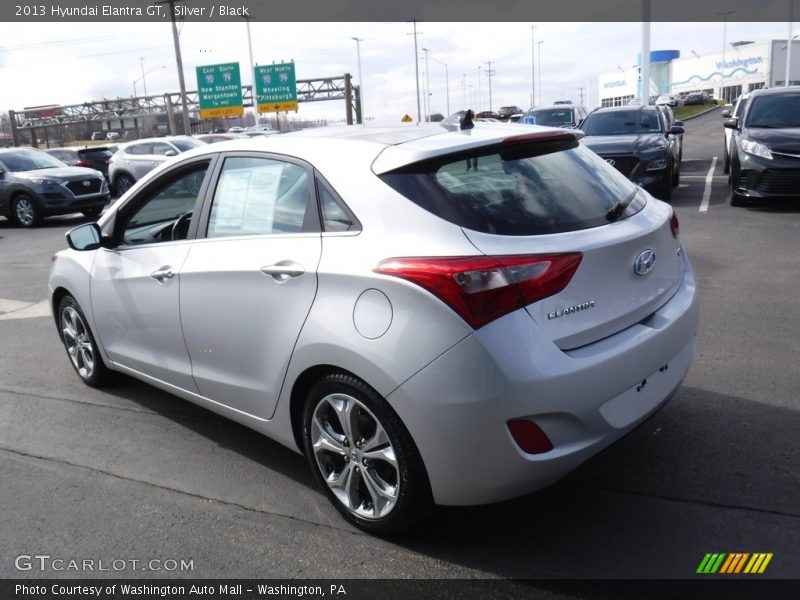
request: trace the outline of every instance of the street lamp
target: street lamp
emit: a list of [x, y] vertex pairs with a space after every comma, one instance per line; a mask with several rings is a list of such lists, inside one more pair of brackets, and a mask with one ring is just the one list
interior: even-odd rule
[[723, 35], [722, 58], [721, 75], [720, 96], [724, 103], [728, 101], [725, 94], [725, 88], [724, 84], [725, 80], [725, 59], [726, 45], [727, 21], [728, 15], [735, 13], [734, 9], [727, 11], [716, 13], [718, 15], [723, 16], [724, 21], [723, 26]]
[[430, 93], [429, 70], [429, 66], [428, 59], [429, 49], [423, 47], [422, 50], [425, 54], [425, 74], [426, 82], [425, 80], [426, 98], [426, 121], [430, 121], [431, 108], [430, 107]]
[[141, 80], [143, 81], [144, 85], [144, 94], [146, 98], [147, 93], [145, 76], [157, 70], [165, 69], [167, 67], [162, 65], [162, 66], [152, 68], [146, 72], [143, 72], [141, 76], [133, 80], [133, 85], [134, 97], [137, 97], [136, 83]]
[[535, 107], [535, 76], [534, 63], [535, 55], [534, 50], [535, 46], [534, 39], [534, 34], [536, 27], [535, 25], [531, 25], [531, 84], [532, 88], [531, 99], [531, 107]]
[[785, 73], [785, 85], [787, 88], [790, 84], [790, 71], [792, 52], [792, 40], [797, 36], [792, 36], [793, 20], [794, 0], [789, 0], [789, 28], [787, 44], [787, 53]]
[[355, 41], [357, 46], [358, 77], [359, 85], [359, 107], [362, 126], [365, 122], [364, 99], [363, 97], [364, 91], [364, 87], [362, 75], [360, 51], [360, 42], [365, 40], [362, 38], [352, 37], [351, 39]]
[[541, 44], [545, 42], [542, 40], [537, 42], [538, 52], [538, 92], [539, 102], [542, 103], [541, 84], [541, 76], [542, 72], [541, 65]]
[[447, 115], [450, 115], [449, 92], [449, 78], [448, 67], [447, 63], [445, 63], [433, 57], [430, 58], [445, 67], [446, 81], [446, 99]]
[[255, 77], [252, 44], [250, 25], [250, 22], [253, 17], [243, 15], [242, 17], [246, 23], [247, 37], [249, 56], [250, 77], [251, 85], [251, 98], [254, 117], [254, 124], [259, 125], [258, 106], [256, 94]]

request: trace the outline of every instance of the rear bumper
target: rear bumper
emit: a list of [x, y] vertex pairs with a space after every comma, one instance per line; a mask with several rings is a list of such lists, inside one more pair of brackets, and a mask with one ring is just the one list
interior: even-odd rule
[[[436, 503], [447, 505], [467, 505], [492, 503], [528, 493], [552, 483], [639, 425], [674, 394], [688, 371], [694, 351], [698, 312], [696, 284], [687, 260], [684, 283], [671, 300], [645, 320], [614, 335], [566, 353], [547, 340], [533, 320], [523, 311], [512, 313], [475, 332], [426, 367], [390, 394], [388, 400], [409, 428], [425, 462]], [[551, 451], [536, 455], [526, 454], [516, 446], [505, 423], [518, 417], [531, 419], [547, 434], [554, 446]]]

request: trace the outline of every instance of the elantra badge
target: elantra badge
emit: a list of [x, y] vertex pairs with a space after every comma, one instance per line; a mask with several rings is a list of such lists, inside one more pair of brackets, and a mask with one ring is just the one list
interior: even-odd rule
[[595, 304], [596, 303], [592, 300], [576, 305], [553, 311], [549, 312], [547, 315], [548, 320], [554, 319], [569, 315], [589, 309], [594, 308]]
[[644, 276], [653, 268], [655, 260], [655, 252], [651, 249], [646, 249], [638, 254], [634, 262], [633, 269], [637, 276]]

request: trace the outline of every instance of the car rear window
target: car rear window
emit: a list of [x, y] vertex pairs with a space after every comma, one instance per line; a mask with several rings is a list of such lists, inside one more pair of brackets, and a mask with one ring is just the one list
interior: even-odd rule
[[113, 154], [106, 148], [94, 148], [88, 149], [79, 150], [78, 153], [81, 158], [87, 160], [102, 160], [110, 157]]
[[531, 111], [525, 114], [524, 118], [526, 123], [547, 126], [560, 126], [573, 124], [573, 120], [572, 107], [567, 108], [547, 109], [539, 109]]
[[601, 135], [621, 135], [645, 133], [656, 133], [661, 132], [661, 125], [657, 113], [653, 110], [632, 109], [634, 110], [614, 110], [607, 112], [595, 112], [589, 115], [581, 124], [581, 128], [588, 136]]
[[205, 145], [203, 141], [191, 138], [172, 138], [171, 142], [182, 152]]
[[646, 201], [636, 186], [592, 151], [571, 140], [502, 145], [470, 153], [461, 153], [413, 164], [379, 176], [386, 184], [426, 210], [448, 221], [471, 230], [503, 235], [536, 235], [579, 230], [608, 224], [610, 210], [620, 202], [630, 201], [620, 219], [640, 211]]

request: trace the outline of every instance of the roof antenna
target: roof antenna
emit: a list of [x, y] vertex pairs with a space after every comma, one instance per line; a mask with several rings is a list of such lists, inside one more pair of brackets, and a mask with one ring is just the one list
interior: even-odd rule
[[474, 123], [473, 121], [475, 116], [473, 111], [470, 109], [468, 109], [465, 114], [460, 123], [460, 130], [468, 130], [474, 128]]

